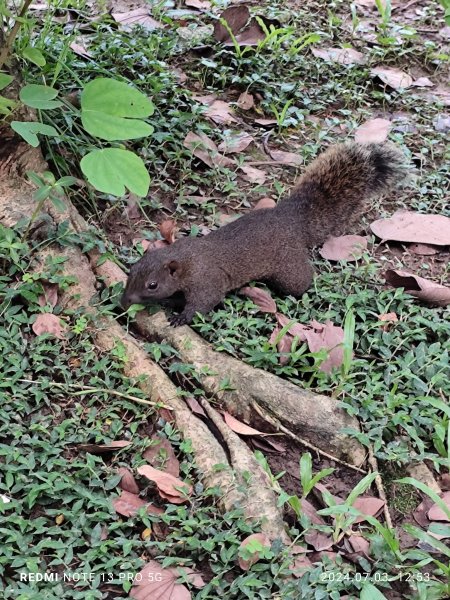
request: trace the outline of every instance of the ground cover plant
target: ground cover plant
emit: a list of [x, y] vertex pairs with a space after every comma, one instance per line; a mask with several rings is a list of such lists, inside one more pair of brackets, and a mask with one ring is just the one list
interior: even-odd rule
[[[7, 174], [18, 158], [11, 148], [18, 136], [39, 149], [47, 163], [18, 171], [31, 201], [27, 218], [9, 219], [3, 203], [0, 212], [0, 450], [1, 590], [4, 598], [251, 598], [418, 598], [427, 600], [450, 597], [450, 492], [449, 145], [449, 12], [445, 2], [263, 2], [257, 5], [194, 0], [142, 3], [112, 2], [103, 6], [79, 0], [0, 7], [3, 18], [0, 60], [0, 172]], [[196, 317], [191, 327], [223, 357], [230, 355], [309, 392], [324, 394], [354, 419], [344, 432], [369, 460], [355, 466], [269, 420], [270, 415], [253, 411], [246, 423], [230, 414], [224, 399], [234, 382], [222, 377], [218, 396], [205, 389], [205, 374], [169, 333], [144, 339], [133, 307], [126, 315], [117, 303], [122, 285], [106, 286], [107, 274], [97, 280], [97, 295], [83, 306], [76, 304], [81, 292], [68, 268], [73, 251], [88, 254], [100, 266], [112, 262], [126, 270], [142, 253], [186, 235], [203, 235], [254, 208], [274, 205], [292, 186], [304, 167], [328, 145], [349, 139], [365, 142], [390, 140], [401, 148], [412, 167], [410, 180], [396, 193], [376, 201], [351, 234], [314, 251], [315, 281], [301, 299], [279, 297], [260, 282], [229, 296], [214, 312]], [[225, 465], [214, 465], [221, 485], [206, 485], [195, 442], [181, 430], [162, 388], [145, 392], [145, 374], [131, 369], [127, 341], [115, 340], [106, 351], [96, 334], [113, 321], [137, 337], [148, 355], [169, 376], [179, 397], [225, 449], [228, 437], [208, 411], [206, 396], [255, 458], [286, 524], [286, 539], [273, 539], [266, 531], [262, 512], [249, 521], [245, 503], [223, 507]], [[67, 197], [87, 224], [75, 231], [67, 218]], [[248, 467], [236, 488], [246, 487], [254, 473]], [[63, 259], [50, 251], [56, 246], [66, 253]], [[125, 156], [132, 166], [120, 171]]]

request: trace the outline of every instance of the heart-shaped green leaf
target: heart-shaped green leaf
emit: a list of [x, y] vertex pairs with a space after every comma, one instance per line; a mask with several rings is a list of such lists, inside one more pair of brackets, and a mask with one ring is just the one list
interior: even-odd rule
[[13, 81], [14, 77], [8, 74], [2, 73], [0, 71], [0, 90], [4, 89], [6, 87]]
[[23, 57], [33, 63], [40, 67], [45, 66], [46, 60], [42, 53], [37, 49], [31, 46], [27, 46], [22, 53]]
[[62, 106], [61, 101], [54, 100], [58, 94], [58, 90], [48, 86], [33, 84], [28, 84], [21, 89], [19, 96], [21, 101], [29, 107], [39, 109], [53, 109]]
[[10, 114], [12, 109], [16, 106], [17, 103], [13, 100], [0, 96], [0, 115], [8, 115]]
[[58, 131], [52, 126], [37, 122], [30, 122], [12, 121], [10, 125], [13, 130], [17, 133], [27, 142], [33, 147], [37, 147], [39, 144], [39, 140], [36, 134], [52, 136], [58, 136]]
[[97, 78], [86, 85], [81, 95], [81, 112], [83, 127], [92, 135], [108, 141], [134, 139], [148, 136], [153, 132], [153, 128], [148, 124], [138, 119], [153, 115], [154, 107], [151, 101], [143, 94], [125, 83], [106, 78]]
[[137, 155], [127, 150], [111, 148], [100, 150], [95, 150], [86, 155], [81, 161], [80, 165], [83, 172], [89, 182], [98, 190], [105, 193], [120, 197], [125, 194], [125, 188], [139, 197], [144, 197], [148, 192], [150, 182], [150, 178], [144, 163]]
[[82, 122], [83, 126], [87, 132], [94, 136], [107, 141], [129, 140], [150, 136], [153, 132], [153, 127], [145, 122], [138, 119], [129, 119], [107, 114], [103, 112], [90, 111], [82, 111]]

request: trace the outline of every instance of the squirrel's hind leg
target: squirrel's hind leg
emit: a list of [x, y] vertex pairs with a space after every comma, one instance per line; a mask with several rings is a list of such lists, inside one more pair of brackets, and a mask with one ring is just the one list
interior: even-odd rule
[[266, 279], [269, 285], [284, 295], [291, 295], [295, 297], [299, 297], [311, 286], [314, 271], [307, 257], [290, 257], [284, 260], [281, 268], [277, 272]]

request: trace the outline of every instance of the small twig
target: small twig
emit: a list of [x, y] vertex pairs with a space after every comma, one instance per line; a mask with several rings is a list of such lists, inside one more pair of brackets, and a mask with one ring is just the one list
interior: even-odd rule
[[294, 434], [275, 419], [266, 413], [262, 411], [258, 404], [253, 402], [252, 405], [256, 412], [265, 420], [279, 430], [299, 443], [314, 451], [321, 456], [336, 462], [348, 468], [356, 471], [365, 475], [367, 472], [362, 469], [344, 461], [320, 449], [306, 440]]
[[396, 6], [391, 9], [391, 13], [393, 13], [399, 11], [399, 10], [404, 11], [406, 10], [415, 4], [416, 4], [422, 1], [423, 0], [412, 0], [403, 6], [401, 5]]
[[369, 449], [368, 461], [373, 471], [377, 473], [375, 478], [375, 482], [380, 499], [384, 501], [384, 506], [383, 510], [386, 523], [390, 530], [393, 526], [392, 519], [389, 510], [386, 496], [381, 476], [379, 472], [378, 462], [374, 455], [371, 446]]
[[268, 156], [272, 157], [270, 149], [268, 146], [268, 141], [273, 132], [273, 130], [270, 130], [262, 136], [262, 142], [264, 150]]
[[20, 28], [21, 24], [20, 20], [24, 17], [32, 1], [33, 0], [24, 0], [24, 3], [18, 15], [10, 32], [5, 41], [4, 45], [1, 49], [0, 54], [0, 68], [1, 70], [6, 61], [13, 44], [15, 38]]
[[[142, 404], [150, 406], [155, 406], [159, 408], [165, 408], [170, 410], [174, 410], [173, 408], [164, 404], [143, 399], [111, 389], [89, 387], [85, 387], [77, 384], [63, 384], [52, 382], [51, 385], [62, 389], [71, 388], [77, 389], [80, 391], [70, 393], [74, 396], [96, 393], [103, 392], [136, 402]], [[41, 382], [30, 380], [20, 379], [19, 382], [37, 384]]]

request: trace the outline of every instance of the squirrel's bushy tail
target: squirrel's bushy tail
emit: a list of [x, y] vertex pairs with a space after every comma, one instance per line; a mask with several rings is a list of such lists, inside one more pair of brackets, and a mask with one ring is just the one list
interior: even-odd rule
[[405, 158], [401, 151], [391, 144], [370, 144], [344, 143], [329, 148], [309, 165], [286, 202], [299, 211], [302, 224], [302, 232], [310, 246], [322, 244], [329, 235], [339, 235], [347, 231], [352, 222], [361, 215], [369, 199], [392, 189], [406, 177]]

